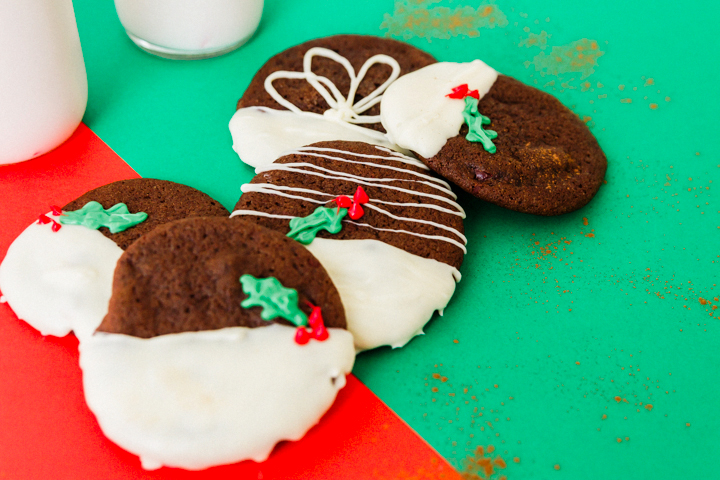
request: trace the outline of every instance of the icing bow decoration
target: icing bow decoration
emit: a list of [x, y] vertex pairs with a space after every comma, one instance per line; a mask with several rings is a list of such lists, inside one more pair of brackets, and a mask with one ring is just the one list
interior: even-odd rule
[[336, 209], [321, 206], [316, 208], [313, 213], [305, 217], [296, 217], [291, 219], [289, 223], [290, 228], [290, 232], [286, 235], [304, 245], [310, 244], [315, 238], [320, 230], [326, 230], [332, 234], [340, 233], [342, 226], [342, 220], [346, 215], [355, 220], [361, 218], [364, 214], [363, 204], [369, 203], [369, 198], [361, 186], [358, 186], [351, 200], [347, 195], [340, 195], [334, 199], [337, 205]]
[[369, 198], [361, 186], [358, 186], [352, 200], [348, 197], [344, 195], [339, 196], [334, 200], [339, 208], [348, 208], [348, 215], [352, 220], [356, 220], [362, 217], [364, 213], [364, 210], [361, 205], [369, 202]]
[[[304, 55], [302, 72], [288, 71], [275, 71], [266, 78], [264, 84], [266, 90], [275, 101], [289, 110], [299, 114], [320, 116], [344, 123], [351, 127], [358, 128], [355, 124], [368, 124], [380, 122], [380, 116], [361, 115], [366, 111], [380, 102], [384, 91], [399, 77], [401, 68], [397, 61], [390, 56], [381, 54], [372, 56], [362, 66], [360, 71], [356, 74], [352, 65], [346, 58], [329, 49], [318, 47], [312, 47]], [[291, 79], [303, 79], [312, 85], [325, 100], [331, 108], [322, 115], [303, 111], [280, 95], [271, 83], [278, 78]], [[336, 61], [344, 67], [350, 78], [350, 87], [345, 97], [330, 79], [312, 72], [312, 60], [316, 55]], [[376, 64], [385, 64], [391, 67], [392, 71], [387, 80], [368, 95], [354, 104], [354, 100], [359, 86], [370, 68]], [[363, 133], [385, 141], [385, 135], [374, 130], [363, 128]]]
[[492, 140], [498, 137], [497, 131], [489, 130], [485, 130], [483, 125], [488, 125], [492, 122], [490, 118], [481, 114], [478, 110], [479, 98], [479, 94], [478, 90], [469, 90], [467, 83], [453, 88], [451, 93], [445, 96], [454, 99], [465, 99], [465, 107], [462, 113], [465, 123], [468, 125], [469, 131], [465, 139], [471, 142], [481, 142], [485, 150], [493, 155], [497, 149]]
[[[307, 302], [312, 311], [309, 317], [299, 308], [298, 292], [294, 289], [284, 287], [276, 277], [258, 278], [246, 273], [240, 277], [243, 292], [249, 296], [241, 302], [241, 308], [250, 308], [256, 306], [262, 307], [261, 318], [267, 322], [279, 317], [288, 321], [296, 326], [295, 342], [301, 345], [307, 344], [311, 337], [319, 341], [323, 341], [330, 337], [324, 323], [320, 307]], [[306, 328], [309, 324], [310, 330]]]
[[118, 233], [145, 221], [148, 216], [146, 212], [130, 213], [126, 204], [122, 203], [116, 204], [108, 209], [104, 209], [101, 204], [95, 201], [89, 201], [80, 210], [63, 212], [60, 208], [54, 205], [50, 207], [53, 215], [59, 217], [58, 221], [49, 217], [45, 214], [41, 214], [38, 219], [38, 224], [43, 224], [52, 223], [52, 232], [60, 231], [61, 225], [81, 225], [91, 229], [98, 229], [101, 227], [107, 227], [112, 234]]

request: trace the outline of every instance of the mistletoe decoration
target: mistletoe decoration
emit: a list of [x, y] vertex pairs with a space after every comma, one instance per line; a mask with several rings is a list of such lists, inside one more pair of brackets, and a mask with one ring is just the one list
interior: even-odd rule
[[[311, 337], [323, 342], [330, 336], [324, 325], [321, 312], [321, 308], [307, 302], [312, 311], [309, 317], [299, 308], [298, 294], [297, 290], [284, 287], [275, 277], [257, 278], [249, 274], [240, 276], [243, 291], [249, 296], [241, 302], [241, 307], [248, 308], [258, 306], [262, 307], [261, 318], [267, 322], [279, 317], [289, 321], [297, 327], [295, 338], [295, 342], [301, 345], [307, 344]], [[309, 325], [310, 329], [305, 327]]]
[[95, 201], [91, 201], [86, 204], [81, 209], [74, 211], [61, 212], [59, 223], [65, 225], [81, 225], [93, 229], [97, 229], [101, 227], [107, 227], [112, 234], [118, 233], [145, 221], [148, 217], [147, 213], [141, 212], [131, 214], [125, 203], [119, 203], [113, 206], [108, 209], [104, 209], [101, 204]]
[[463, 84], [453, 88], [451, 93], [445, 96], [455, 99], [464, 99], [465, 103], [465, 107], [462, 113], [465, 123], [468, 125], [469, 131], [465, 139], [472, 142], [481, 142], [485, 150], [493, 155], [497, 149], [492, 140], [498, 137], [497, 131], [489, 130], [485, 130], [483, 125], [488, 125], [492, 122], [490, 118], [481, 114], [478, 110], [479, 94], [478, 90], [474, 90], [470, 91], [467, 84]]
[[250, 308], [256, 306], [262, 307], [261, 318], [267, 322], [279, 317], [283, 318], [297, 326], [304, 326], [308, 324], [308, 319], [305, 313], [300, 310], [298, 304], [298, 295], [297, 290], [284, 287], [274, 276], [260, 279], [248, 274], [240, 276], [243, 291], [249, 296], [240, 303], [243, 308]]
[[369, 198], [361, 186], [358, 186], [351, 200], [347, 195], [340, 195], [334, 199], [337, 206], [336, 209], [325, 207], [318, 207], [312, 214], [305, 217], [296, 217], [290, 220], [290, 232], [286, 235], [304, 245], [310, 244], [315, 238], [320, 230], [326, 230], [332, 234], [340, 232], [342, 228], [342, 220], [347, 214], [353, 221], [361, 218], [364, 214], [363, 204], [369, 203]]
[[290, 232], [286, 235], [304, 245], [310, 244], [314, 239], [319, 231], [324, 229], [334, 234], [338, 233], [342, 228], [342, 219], [348, 214], [348, 209], [339, 207], [335, 209], [320, 206], [311, 215], [304, 217], [296, 217], [290, 220]]

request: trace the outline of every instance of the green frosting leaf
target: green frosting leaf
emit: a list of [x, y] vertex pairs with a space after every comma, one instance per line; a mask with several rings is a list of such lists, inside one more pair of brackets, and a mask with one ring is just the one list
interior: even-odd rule
[[342, 220], [347, 214], [347, 208], [336, 208], [318, 207], [312, 214], [305, 217], [298, 217], [291, 219], [289, 224], [291, 231], [286, 235], [302, 244], [307, 245], [313, 241], [319, 231], [324, 229], [333, 234], [338, 233], [342, 228]]
[[147, 213], [141, 212], [131, 214], [124, 203], [119, 203], [105, 210], [100, 203], [94, 201], [90, 201], [79, 210], [63, 212], [59, 219], [60, 223], [66, 225], [81, 225], [93, 229], [97, 229], [101, 227], [107, 227], [112, 234], [121, 232], [146, 220], [148, 216]]
[[298, 308], [298, 292], [294, 289], [285, 287], [274, 277], [259, 279], [249, 274], [240, 276], [243, 291], [249, 296], [240, 303], [242, 308], [250, 308], [256, 306], [262, 307], [261, 318], [266, 321], [270, 321], [278, 317], [284, 318], [297, 326], [308, 326], [308, 316]]
[[493, 155], [497, 150], [492, 140], [498, 137], [497, 131], [489, 130], [485, 130], [483, 125], [490, 125], [491, 119], [478, 112], [478, 106], [479, 100], [467, 95], [465, 98], [465, 107], [462, 114], [465, 121], [469, 128], [469, 132], [466, 136], [467, 140], [473, 142], [482, 142], [484, 149]]

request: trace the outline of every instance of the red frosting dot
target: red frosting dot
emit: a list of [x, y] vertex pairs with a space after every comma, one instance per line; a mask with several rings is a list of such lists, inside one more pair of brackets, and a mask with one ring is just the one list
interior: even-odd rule
[[311, 335], [309, 331], [304, 327], [298, 327], [296, 330], [295, 338], [295, 342], [300, 345], [304, 345], [307, 344], [310, 339]]
[[351, 207], [348, 210], [348, 215], [352, 220], [356, 220], [363, 216], [364, 212], [363, 208], [362, 207], [359, 203], [353, 203]]
[[348, 196], [342, 195], [337, 197], [335, 201], [336, 201], [337, 206], [341, 208], [348, 208], [352, 205], [352, 201]]
[[453, 88], [451, 93], [446, 95], [447, 97], [455, 99], [461, 99], [465, 97], [467, 93], [468, 89], [468, 85], [467, 84], [463, 84]]
[[353, 197], [353, 201], [357, 203], [363, 204], [369, 202], [369, 197], [361, 186], [358, 186], [355, 193]]
[[320, 324], [317, 328], [314, 328], [312, 332], [312, 337], [319, 341], [323, 341], [327, 339], [329, 336], [329, 334], [327, 330], [324, 325]]

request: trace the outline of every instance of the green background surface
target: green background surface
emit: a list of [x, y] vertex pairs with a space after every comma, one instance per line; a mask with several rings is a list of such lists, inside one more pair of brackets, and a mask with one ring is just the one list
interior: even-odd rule
[[[157, 59], [137, 49], [125, 35], [110, 1], [74, 0], [91, 92], [85, 122], [141, 175], [185, 183], [205, 191], [231, 209], [253, 172], [234, 155], [227, 126], [235, 105], [256, 70], [274, 53], [306, 40], [338, 33], [391, 34], [450, 62], [481, 58], [500, 71], [552, 93], [587, 121], [608, 156], [607, 182], [592, 203], [578, 212], [548, 219], [507, 211], [460, 194], [468, 214], [466, 227], [470, 247], [461, 271], [464, 277], [443, 318], [436, 317], [421, 336], [401, 350], [381, 349], [358, 356], [355, 374], [460, 471], [466, 471], [477, 446], [493, 445], [509, 465], [491, 479], [621, 479], [718, 478], [716, 460], [720, 455], [719, 319], [716, 304], [720, 243], [719, 165], [717, 64], [719, 8], [707, 2], [574, 2], [497, 1], [488, 17], [487, 2], [267, 0], [260, 31], [245, 47], [218, 59], [186, 62]], [[573, 64], [561, 56], [594, 42], [596, 62]]]

